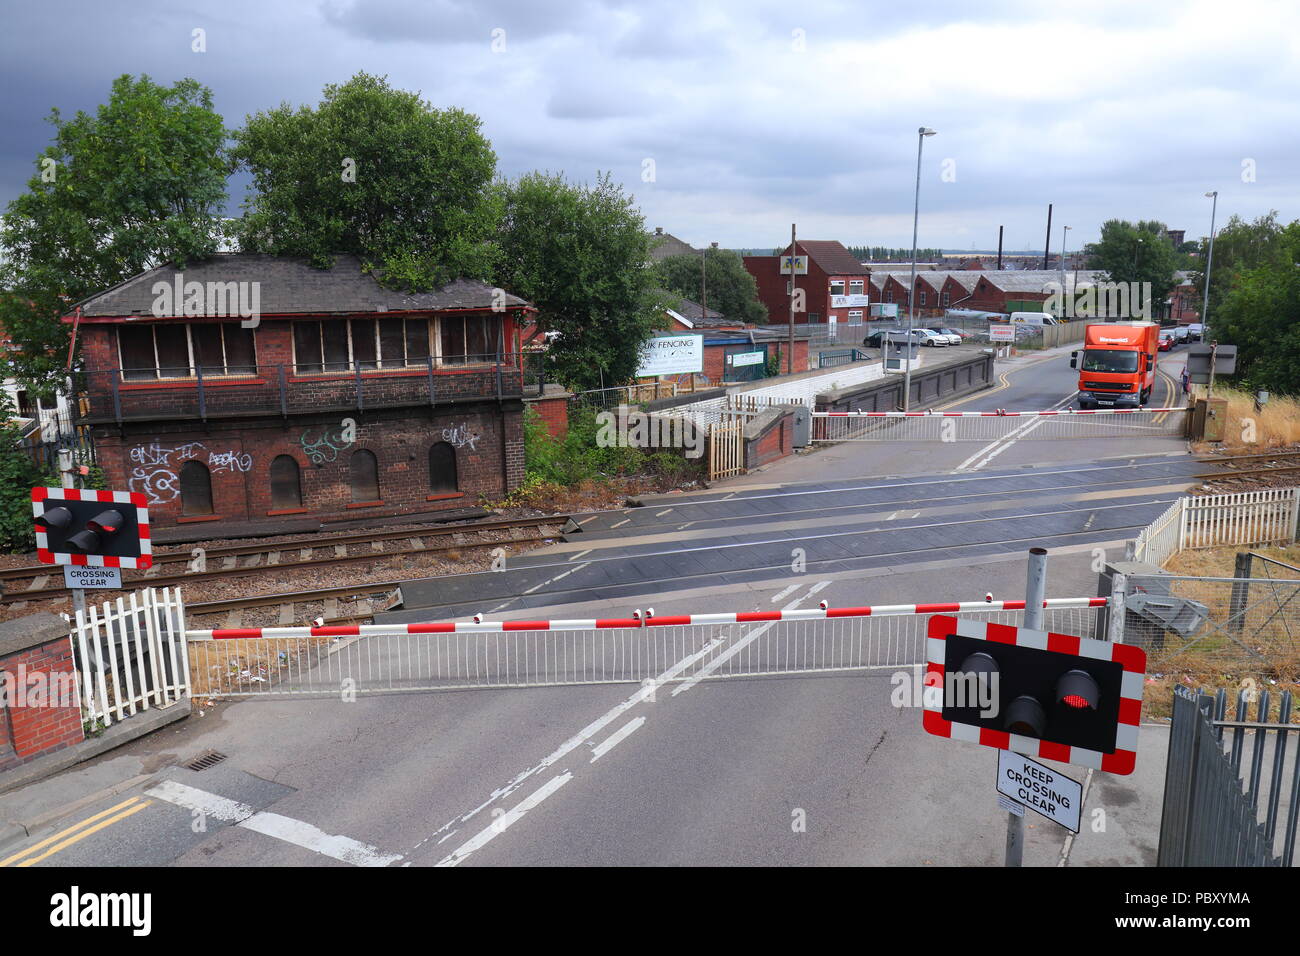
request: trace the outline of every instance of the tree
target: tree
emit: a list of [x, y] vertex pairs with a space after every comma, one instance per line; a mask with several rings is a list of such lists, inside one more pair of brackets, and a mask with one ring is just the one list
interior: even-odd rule
[[20, 431], [13, 423], [13, 409], [7, 393], [0, 390], [0, 552], [24, 552], [33, 550], [35, 545], [30, 498], [30, 489], [49, 480], [34, 463], [32, 459], [22, 447]]
[[438, 110], [415, 93], [391, 89], [385, 79], [361, 72], [342, 85], [326, 85], [320, 106], [292, 109], [288, 104], [251, 116], [236, 134], [235, 159], [252, 174], [253, 191], [238, 231], [241, 250], [308, 257], [316, 267], [328, 268], [337, 253], [353, 253], [387, 285], [411, 291], [427, 290], [457, 278], [487, 279], [495, 260], [494, 232], [500, 217], [500, 201], [493, 184], [497, 159], [476, 116], [457, 109]]
[[701, 272], [703, 267], [707, 283], [708, 307], [729, 319], [749, 323], [767, 323], [767, 311], [759, 299], [755, 279], [745, 268], [741, 256], [728, 250], [710, 248], [701, 255], [686, 254], [666, 257], [658, 262], [655, 268], [663, 288], [694, 301], [701, 299]]
[[1142, 221], [1135, 224], [1113, 218], [1102, 225], [1100, 240], [1085, 247], [1089, 268], [1103, 270], [1111, 283], [1150, 283], [1151, 302], [1163, 303], [1176, 284], [1175, 274], [1180, 258], [1168, 236], [1165, 224], [1154, 221]]
[[10, 203], [1, 224], [0, 321], [19, 351], [11, 355], [14, 376], [40, 394], [49, 394], [66, 366], [69, 328], [58, 321], [71, 304], [159, 264], [205, 257], [218, 247], [222, 229], [220, 213], [226, 199], [226, 180], [231, 168], [222, 118], [213, 111], [211, 91], [189, 78], [164, 88], [143, 75], [137, 80], [125, 74], [113, 82], [109, 99], [92, 115], [80, 111], [66, 123], [55, 108], [48, 119], [55, 128], [53, 142], [39, 155], [26, 192]]
[[651, 244], [641, 214], [608, 175], [599, 176], [594, 186], [571, 184], [558, 175], [534, 172], [502, 187], [506, 211], [498, 234], [503, 258], [496, 280], [502, 288], [537, 305], [539, 328], [555, 334], [548, 352], [553, 368], [568, 386], [581, 389], [622, 384], [633, 379], [643, 342], [652, 335], [665, 302], [655, 290], [656, 274], [646, 266]]
[[[1258, 256], [1258, 262], [1238, 269], [1225, 282], [1220, 305], [1210, 310], [1212, 337], [1218, 341], [1238, 345], [1236, 378], [1252, 389], [1264, 389], [1284, 395], [1300, 395], [1300, 220], [1278, 230], [1266, 247], [1262, 242], [1242, 253], [1243, 262]], [[1220, 281], [1217, 264], [1219, 247], [1216, 239], [1214, 278], [1210, 289], [1213, 298], [1216, 283]]]
[[[1233, 215], [1223, 227], [1216, 232], [1210, 289], [1209, 312], [1211, 325], [1217, 325], [1216, 317], [1221, 304], [1242, 273], [1273, 261], [1280, 255], [1284, 255], [1283, 242], [1284, 227], [1278, 224], [1275, 210], [1250, 222]], [[1204, 296], [1204, 271], [1208, 253], [1208, 236], [1198, 241], [1198, 263], [1194, 281], [1199, 296]]]

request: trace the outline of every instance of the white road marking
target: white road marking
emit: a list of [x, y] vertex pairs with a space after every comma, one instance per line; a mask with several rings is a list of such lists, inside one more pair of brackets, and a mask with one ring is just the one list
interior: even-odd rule
[[783, 599], [798, 589], [802, 585], [794, 584], [784, 589], [772, 596], [771, 601], [773, 603]]
[[559, 574], [523, 592], [525, 594], [530, 594], [571, 574], [589, 565], [592, 562], [586, 562]]
[[385, 854], [372, 846], [344, 836], [328, 834], [311, 824], [273, 813], [255, 810], [249, 805], [173, 781], [165, 780], [145, 791], [147, 795], [186, 809], [199, 811], [207, 815], [352, 865], [371, 867], [386, 866], [403, 858], [400, 854]]
[[660, 517], [669, 513], [674, 509], [671, 507], [655, 513], [654, 517]]
[[[1016, 426], [1006, 435], [981, 448], [955, 468], [954, 472], [980, 469], [1010, 447], [1020, 438], [1040, 425], [1046, 418], [1035, 418]], [[1051, 406], [1050, 410], [1056, 410], [1075, 401], [1072, 395]]]
[[242, 822], [240, 826], [287, 842], [324, 856], [357, 866], [366, 867], [384, 867], [402, 859], [401, 854], [384, 854], [374, 847], [344, 836], [328, 834], [311, 824], [273, 813], [263, 811]]
[[646, 719], [643, 715], [630, 721], [609, 737], [593, 748], [593, 756], [589, 762], [593, 763], [620, 743], [643, 725]]
[[[537, 764], [523, 771], [507, 784], [491, 793], [487, 799], [477, 807], [453, 819], [416, 845], [413, 850], [417, 850], [431, 839], [461, 823], [467, 822], [495, 802], [510, 795], [531, 777], [549, 768], [599, 732], [627, 711], [646, 700], [646, 689], [639, 686], [634, 694], [612, 708], [565, 741], [553, 752]], [[719, 644], [721, 640], [715, 639], [706, 643], [700, 650], [679, 660], [654, 680], [655, 686], [672, 681], [699, 660], [711, 653]]]
[[[777, 622], [773, 621], [763, 624], [752, 630], [742, 639], [717, 656], [693, 675], [673, 689], [671, 696], [675, 697], [687, 691], [714, 672], [719, 667], [773, 627]], [[785, 606], [782, 611], [794, 610], [802, 601], [812, 597], [831, 584], [831, 580], [823, 580], [812, 586], [807, 594]]]
[[499, 817], [447, 857], [440, 861], [436, 866], [457, 866], [475, 852], [480, 849], [517, 822], [528, 812], [536, 807], [572, 779], [572, 774], [567, 772], [553, 778], [511, 810]]
[[574, 555], [569, 558], [570, 561], [574, 561], [579, 559], [585, 555], [591, 553], [591, 549], [587, 549]]
[[625, 524], [631, 523], [629, 518], [616, 523], [611, 526], [611, 530], [619, 527]]

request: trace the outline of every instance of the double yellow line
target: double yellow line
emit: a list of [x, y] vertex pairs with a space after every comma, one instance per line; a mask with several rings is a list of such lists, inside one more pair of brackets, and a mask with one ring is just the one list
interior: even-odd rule
[[136, 796], [94, 815], [19, 852], [0, 861], [0, 867], [10, 866], [25, 867], [38, 863], [91, 835], [144, 809], [153, 802]]

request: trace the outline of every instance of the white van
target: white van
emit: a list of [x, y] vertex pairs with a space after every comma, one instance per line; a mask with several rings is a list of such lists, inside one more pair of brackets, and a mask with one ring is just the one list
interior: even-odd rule
[[1012, 312], [1009, 319], [1012, 324], [1039, 326], [1059, 324], [1059, 320], [1054, 316], [1045, 312]]

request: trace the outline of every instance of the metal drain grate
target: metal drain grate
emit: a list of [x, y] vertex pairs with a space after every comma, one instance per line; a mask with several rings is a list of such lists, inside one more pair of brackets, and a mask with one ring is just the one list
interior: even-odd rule
[[184, 764], [185, 767], [194, 771], [201, 771], [209, 768], [226, 759], [226, 755], [213, 750], [207, 750]]

